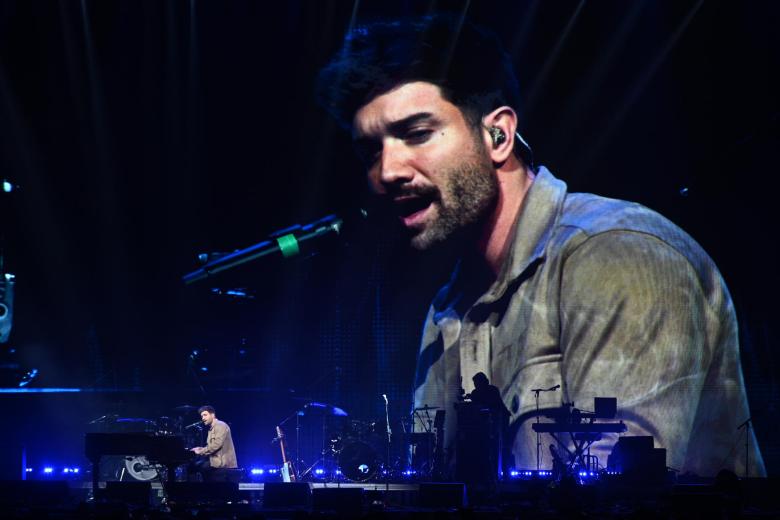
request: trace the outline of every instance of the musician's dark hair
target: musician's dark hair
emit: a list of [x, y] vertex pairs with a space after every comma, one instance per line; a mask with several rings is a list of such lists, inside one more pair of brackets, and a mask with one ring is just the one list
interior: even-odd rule
[[487, 376], [482, 372], [477, 372], [472, 378], [473, 383], [474, 381], [475, 387], [480, 385], [481, 384], [489, 385], [489, 380]]
[[501, 106], [507, 105], [519, 112], [520, 105], [518, 84], [510, 58], [493, 33], [472, 24], [460, 17], [448, 14], [438, 14], [417, 18], [382, 20], [356, 27], [346, 35], [341, 51], [320, 72], [317, 84], [317, 98], [321, 105], [347, 130], [351, 129], [353, 117], [357, 110], [374, 98], [402, 84], [415, 81], [425, 81], [439, 86], [443, 97], [458, 107], [470, 125], [478, 128], [484, 115]]
[[203, 405], [205, 406], [201, 406], [198, 410], [198, 414], [200, 414], [205, 411], [209, 412], [211, 414], [215, 415], [215, 408], [209, 405]]

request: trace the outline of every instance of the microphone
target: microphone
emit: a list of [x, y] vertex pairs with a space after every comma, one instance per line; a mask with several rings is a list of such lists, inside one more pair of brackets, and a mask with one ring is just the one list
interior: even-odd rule
[[303, 253], [310, 256], [325, 248], [329, 243], [336, 239], [345, 240], [346, 234], [356, 227], [358, 223], [363, 222], [368, 218], [368, 211], [361, 209], [354, 213], [342, 217], [332, 214], [304, 226], [294, 225], [271, 234], [269, 239], [243, 249], [237, 250], [231, 253], [211, 255], [206, 253], [198, 256], [205, 262], [202, 267], [183, 276], [182, 281], [188, 285], [207, 278], [221, 272], [258, 259], [264, 257], [285, 259], [297, 256]]
[[185, 427], [185, 429], [187, 429], [195, 427], [200, 427], [202, 426], [202, 422], [200, 421], [193, 423]]

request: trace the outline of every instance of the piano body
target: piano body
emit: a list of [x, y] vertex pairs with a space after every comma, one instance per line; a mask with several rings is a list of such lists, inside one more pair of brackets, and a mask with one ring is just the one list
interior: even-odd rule
[[85, 433], [85, 454], [92, 464], [93, 493], [97, 490], [98, 484], [100, 459], [104, 456], [117, 455], [145, 455], [150, 463], [164, 465], [168, 470], [168, 482], [172, 482], [175, 478], [175, 468], [191, 460], [196, 455], [185, 448], [184, 440], [181, 436], [165, 435], [156, 435], [148, 433]]

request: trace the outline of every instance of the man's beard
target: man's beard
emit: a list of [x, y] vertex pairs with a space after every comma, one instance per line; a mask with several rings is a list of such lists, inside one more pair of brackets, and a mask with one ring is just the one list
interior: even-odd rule
[[499, 192], [498, 183], [492, 163], [480, 148], [470, 153], [470, 160], [446, 172], [441, 177], [445, 182], [440, 188], [437, 199], [432, 203], [437, 205], [438, 215], [422, 231], [411, 238], [411, 246], [418, 250], [428, 250], [445, 243], [450, 242], [457, 237], [465, 241], [476, 236], [480, 230], [480, 226], [495, 207]]

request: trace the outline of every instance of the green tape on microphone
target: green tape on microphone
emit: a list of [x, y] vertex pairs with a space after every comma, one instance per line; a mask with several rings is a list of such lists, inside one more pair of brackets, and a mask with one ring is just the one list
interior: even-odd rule
[[280, 237], [276, 240], [282, 254], [284, 258], [289, 258], [297, 255], [300, 251], [298, 242], [296, 238], [293, 234], [288, 234]]

